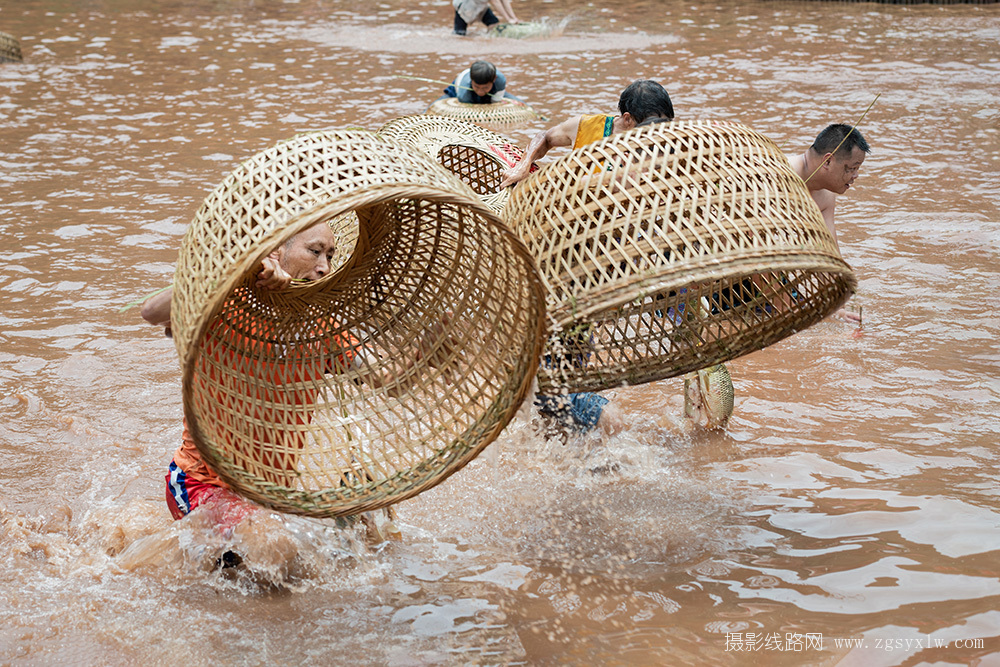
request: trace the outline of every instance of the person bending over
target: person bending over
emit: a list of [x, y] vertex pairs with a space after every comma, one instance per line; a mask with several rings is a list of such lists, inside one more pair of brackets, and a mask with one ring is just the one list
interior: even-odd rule
[[[555, 147], [571, 146], [577, 148], [617, 133], [633, 129], [645, 121], [655, 119], [665, 121], [673, 120], [674, 112], [671, 98], [661, 84], [651, 80], [637, 80], [625, 88], [620, 95], [618, 106], [620, 115], [614, 116], [601, 114], [577, 116], [566, 120], [536, 135], [529, 143], [521, 160], [505, 173], [501, 188], [517, 183], [529, 174], [532, 164]], [[560, 395], [540, 395], [536, 397], [536, 404], [541, 414], [558, 420], [574, 431], [585, 432], [599, 426], [607, 434], [612, 434], [620, 428], [620, 417], [617, 410], [609, 406], [606, 398], [590, 391]]]
[[[454, 21], [454, 34], [463, 36], [467, 34], [468, 24], [481, 20], [487, 28], [491, 28], [501, 22], [492, 10], [490, 0], [453, 0], [453, 6], [455, 10]], [[496, 9], [505, 23], [516, 24], [520, 22], [514, 13], [510, 0], [495, 0]]]
[[[845, 124], [831, 124], [819, 133], [812, 145], [801, 154], [789, 158], [792, 168], [805, 183], [811, 196], [818, 206], [836, 247], [840, 250], [836, 232], [834, 215], [837, 196], [845, 194], [854, 183], [867, 154], [871, 152], [868, 143], [858, 129]], [[850, 322], [860, 322], [860, 315], [842, 308], [836, 315]]]
[[506, 77], [490, 62], [483, 60], [477, 60], [467, 69], [460, 73], [444, 91], [446, 97], [456, 98], [459, 102], [475, 104], [488, 104], [501, 102], [505, 97], [520, 101], [518, 98], [506, 92]]
[[614, 116], [602, 114], [576, 116], [568, 119], [535, 135], [531, 140], [518, 164], [505, 171], [500, 187], [506, 187], [521, 181], [529, 174], [532, 163], [545, 156], [552, 148], [570, 146], [577, 148], [611, 135], [633, 129], [649, 118], [673, 120], [674, 112], [671, 100], [663, 86], [653, 80], [638, 80], [626, 87], [620, 95], [618, 106], [620, 115]]

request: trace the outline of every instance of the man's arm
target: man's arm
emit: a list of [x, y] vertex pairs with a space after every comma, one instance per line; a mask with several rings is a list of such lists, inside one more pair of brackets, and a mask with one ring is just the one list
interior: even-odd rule
[[171, 335], [170, 319], [171, 311], [172, 287], [150, 298], [142, 304], [140, 314], [146, 321], [155, 326], [163, 326], [167, 336]]
[[[171, 315], [172, 287], [155, 295], [143, 303], [140, 312], [141, 316], [152, 325], [164, 327], [164, 334], [171, 337]], [[256, 282], [258, 287], [268, 290], [286, 289], [292, 283], [292, 278], [280, 265], [275, 256], [269, 256], [263, 260]]]
[[501, 73], [497, 72], [494, 83], [495, 92], [490, 95], [490, 103], [499, 103], [504, 99], [506, 82], [505, 76]]
[[[839, 254], [840, 252], [839, 243], [834, 223], [835, 215], [836, 194], [827, 190], [817, 190], [810, 193], [816, 202], [830, 233]], [[845, 308], [841, 308], [833, 315], [849, 323], [861, 324], [861, 317], [859, 313]]]
[[264, 259], [257, 277], [256, 286], [262, 289], [269, 290], [275, 290], [284, 289], [290, 286], [292, 282], [292, 278], [281, 266], [276, 256], [273, 252], [272, 255]]
[[466, 68], [452, 81], [452, 86], [455, 90], [456, 98], [459, 102], [468, 103], [473, 103], [473, 91], [471, 87], [471, 78], [470, 69]]
[[510, 0], [494, 0], [496, 12], [506, 23], [514, 24], [519, 23], [519, 20], [514, 13]]
[[837, 237], [834, 220], [836, 197], [835, 193], [828, 190], [819, 190], [810, 192], [820, 211], [837, 249], [840, 253], [839, 243]]
[[532, 163], [546, 155], [552, 148], [570, 146], [574, 144], [579, 126], [581, 116], [576, 116], [535, 135], [529, 143], [521, 160], [513, 167], [505, 171], [503, 180], [500, 184], [501, 188], [515, 184], [529, 175]]

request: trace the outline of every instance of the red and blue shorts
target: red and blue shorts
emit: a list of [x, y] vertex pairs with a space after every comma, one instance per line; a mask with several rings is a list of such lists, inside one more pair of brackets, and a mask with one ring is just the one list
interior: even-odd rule
[[171, 460], [166, 478], [166, 501], [171, 514], [175, 520], [181, 519], [191, 511], [206, 501], [222, 488], [216, 485], [208, 484], [189, 477], [175, 462]]

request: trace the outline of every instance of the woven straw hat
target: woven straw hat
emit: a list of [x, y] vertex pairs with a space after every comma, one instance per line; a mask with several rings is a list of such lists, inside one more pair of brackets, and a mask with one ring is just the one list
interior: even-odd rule
[[843, 261], [812, 197], [774, 142], [738, 123], [676, 122], [658, 124], [615, 135], [581, 148], [549, 164], [514, 187], [503, 217], [525, 242], [543, 274], [552, 329], [539, 378], [540, 391], [596, 390], [677, 376], [760, 349], [809, 326], [840, 308], [857, 285], [850, 267]]
[[[182, 366], [185, 416], [202, 457], [233, 490], [280, 511], [327, 517], [376, 509], [414, 495], [438, 483], [467, 463], [498, 435], [526, 396], [539, 363], [544, 334], [544, 295], [534, 264], [522, 244], [467, 186], [420, 151], [362, 130], [306, 134], [264, 151], [240, 165], [204, 200], [183, 240], [175, 276], [172, 315], [174, 338]], [[332, 263], [338, 268], [317, 281], [275, 291], [261, 290], [254, 285], [261, 260], [296, 234], [326, 222], [347, 248]]]
[[447, 97], [438, 100], [431, 104], [425, 112], [429, 115], [437, 115], [490, 125], [512, 125], [540, 119], [540, 115], [527, 105], [510, 99], [505, 99], [498, 103], [484, 104], [461, 103], [457, 98]]
[[0, 32], [0, 62], [21, 62], [23, 59], [21, 47], [18, 39], [7, 33]]
[[523, 153], [510, 139], [469, 121], [441, 116], [427, 115], [413, 115], [390, 120], [377, 131], [378, 135], [403, 142], [427, 153], [473, 189], [486, 205], [496, 212], [501, 211], [510, 193], [508, 188], [500, 188], [504, 170], [517, 164]]

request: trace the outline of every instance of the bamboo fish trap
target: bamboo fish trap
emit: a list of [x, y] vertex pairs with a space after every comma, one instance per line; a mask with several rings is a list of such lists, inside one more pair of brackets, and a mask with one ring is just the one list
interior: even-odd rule
[[[434, 486], [471, 460], [499, 434], [526, 396], [539, 363], [544, 336], [544, 294], [535, 266], [523, 245], [467, 186], [424, 154], [398, 142], [358, 130], [306, 134], [277, 145], [244, 162], [205, 199], [183, 240], [174, 281], [171, 326], [182, 367], [185, 417], [203, 459], [235, 492], [280, 511], [323, 517], [357, 513], [386, 506]], [[293, 236], [318, 224], [328, 224], [347, 249], [336, 258], [336, 270], [316, 281], [269, 292], [254, 285], [261, 261]]]
[[738, 123], [676, 122], [635, 129], [580, 148], [549, 164], [515, 187], [504, 210], [505, 221], [522, 237], [539, 266], [546, 289], [552, 331], [539, 375], [539, 391], [592, 391], [674, 377], [763, 348], [817, 322], [840, 307], [856, 289], [854, 274], [841, 256], [808, 190], [774, 142]]
[[390, 120], [376, 132], [381, 136], [398, 140], [425, 152], [458, 177], [474, 191], [488, 207], [499, 214], [507, 200], [510, 190], [499, 186], [505, 170], [517, 164], [523, 153], [508, 138], [468, 121], [441, 116], [425, 115], [413, 115]]
[[513, 125], [539, 119], [540, 115], [527, 105], [513, 100], [503, 100], [499, 103], [485, 104], [474, 104], [461, 102], [456, 98], [446, 97], [436, 101], [429, 106], [425, 113], [429, 115], [443, 116], [478, 123], [490, 125]]
[[559, 28], [558, 24], [551, 24], [545, 21], [535, 21], [515, 24], [507, 23], [497, 23], [488, 30], [488, 34], [492, 37], [500, 37], [516, 39], [526, 39], [546, 37], [551, 36]]
[[23, 62], [23, 57], [21, 47], [18, 39], [11, 35], [0, 31], [0, 62]]

